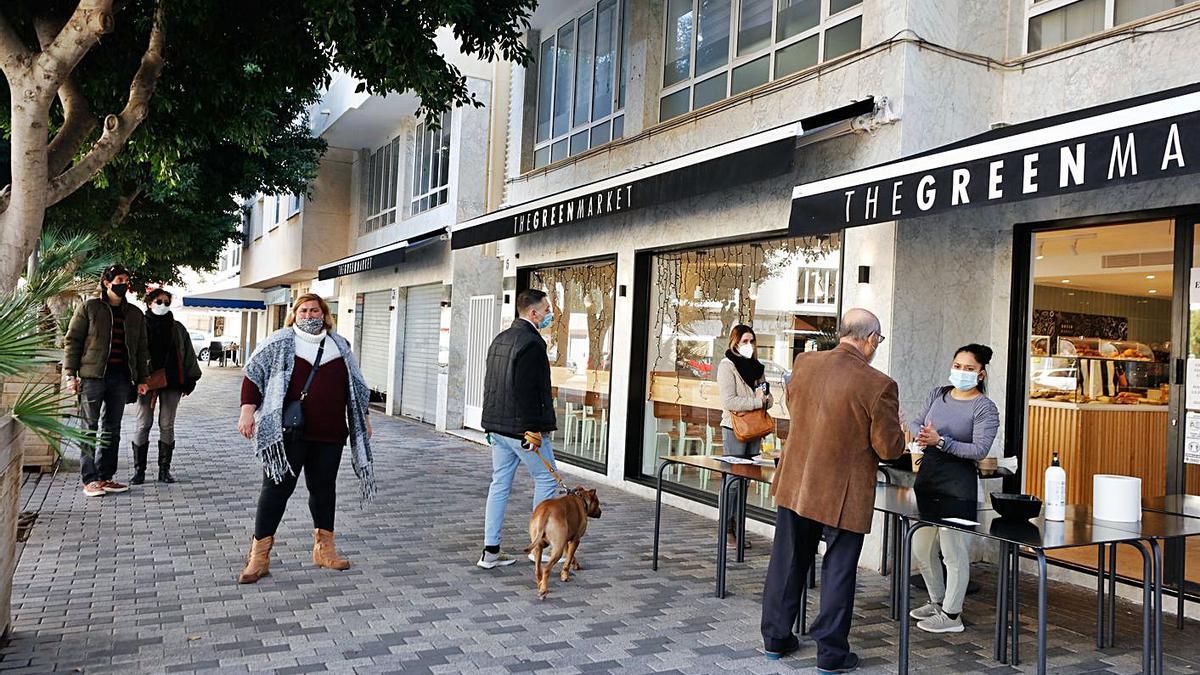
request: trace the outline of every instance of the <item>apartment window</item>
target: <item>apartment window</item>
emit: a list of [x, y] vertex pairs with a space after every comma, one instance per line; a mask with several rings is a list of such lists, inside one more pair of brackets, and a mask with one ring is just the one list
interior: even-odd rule
[[451, 114], [444, 111], [440, 117], [437, 130], [424, 123], [418, 125], [415, 137], [413, 181], [412, 190], [411, 213], [415, 215], [446, 203], [448, 194], [448, 180], [451, 133]]
[[399, 136], [381, 147], [369, 153], [363, 161], [362, 179], [360, 194], [362, 219], [360, 225], [360, 234], [365, 234], [396, 222], [397, 189], [399, 180]]
[[299, 213], [301, 206], [301, 195], [293, 193], [289, 195], [288, 206], [288, 218]]
[[241, 211], [242, 215], [242, 221], [240, 227], [240, 232], [244, 235], [242, 243], [243, 247], [249, 246], [251, 241], [261, 236], [261, 229], [254, 226], [253, 206], [244, 206]]
[[666, 0], [664, 69], [659, 118], [664, 121], [788, 75], [861, 49], [862, 0]]
[[1031, 52], [1054, 47], [1171, 9], [1189, 4], [1196, 0], [1030, 0], [1028, 6], [1028, 29], [1027, 50]]
[[588, 5], [586, 11], [563, 24], [538, 47], [538, 87], [534, 156], [534, 168], [575, 155], [623, 136], [626, 69], [624, 54], [628, 40], [626, 6], [628, 0], [602, 0]]
[[230, 256], [230, 267], [235, 269], [240, 267], [241, 253], [241, 248], [237, 246], [231, 247]]

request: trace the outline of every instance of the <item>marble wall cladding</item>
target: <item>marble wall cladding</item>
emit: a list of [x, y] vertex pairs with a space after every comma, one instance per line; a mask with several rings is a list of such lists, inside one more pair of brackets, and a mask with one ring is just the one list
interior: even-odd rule
[[[482, 377], [483, 373], [475, 373], [467, 371], [467, 357], [471, 330], [469, 311], [470, 298], [482, 295], [494, 296], [497, 309], [502, 303], [502, 265], [500, 259], [485, 254], [482, 247], [451, 252], [451, 265], [453, 277], [451, 304], [450, 344], [446, 386], [444, 428], [450, 429], [461, 428], [463, 424], [466, 384], [468, 380]], [[493, 334], [499, 330], [499, 314], [493, 318]]]
[[[469, 106], [456, 109], [454, 119], [453, 134], [457, 135], [457, 140], [452, 139], [449, 180], [450, 184], [449, 202], [455, 206], [447, 226], [478, 216], [486, 211], [490, 130], [490, 119], [494, 112], [488, 103], [478, 108]], [[492, 97], [492, 82], [471, 78], [468, 82], [468, 91], [480, 101], [489, 102]]]

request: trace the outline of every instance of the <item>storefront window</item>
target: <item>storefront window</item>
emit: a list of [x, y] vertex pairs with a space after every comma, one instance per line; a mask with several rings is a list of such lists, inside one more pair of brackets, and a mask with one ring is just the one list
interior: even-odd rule
[[616, 262], [605, 261], [556, 267], [538, 268], [529, 272], [527, 285], [546, 292], [553, 308], [554, 320], [542, 333], [547, 342], [558, 430], [552, 437], [555, 457], [576, 463], [606, 465], [607, 449]]
[[[837, 234], [811, 238], [783, 238], [757, 242], [726, 245], [655, 255], [652, 266], [645, 414], [641, 471], [653, 476], [659, 459], [663, 455], [722, 454], [721, 405], [715, 369], [725, 353], [731, 329], [740, 322], [751, 325], [756, 333], [759, 359], [763, 362], [775, 403], [769, 412], [776, 421], [776, 432], [763, 440], [764, 453], [778, 450], [789, 433], [785, 390], [794, 358], [800, 352], [831, 348], [836, 344], [839, 298], [840, 241]], [[663, 478], [715, 494], [719, 481], [704, 471], [685, 469]], [[756, 488], [748, 497], [751, 504], [768, 509], [774, 506], [765, 489]]]

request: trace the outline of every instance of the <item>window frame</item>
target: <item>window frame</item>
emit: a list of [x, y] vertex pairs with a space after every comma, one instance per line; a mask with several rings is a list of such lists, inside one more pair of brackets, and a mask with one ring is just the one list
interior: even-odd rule
[[[400, 200], [400, 134], [396, 134], [374, 150], [365, 152], [360, 173], [362, 182], [358, 194], [360, 209], [358, 228], [358, 236], [362, 236], [394, 224], [400, 220], [398, 207]], [[373, 210], [377, 204], [382, 207], [377, 211]], [[376, 166], [377, 156], [380, 164]]]
[[[688, 113], [664, 119], [660, 116], [663, 99], [686, 89], [692, 90], [688, 97], [688, 112], [699, 109], [692, 105], [695, 99], [695, 86], [718, 76], [725, 76], [725, 96], [703, 107], [717, 103], [745, 92], [732, 93], [734, 69], [766, 56], [768, 60], [768, 77], [765, 84], [775, 81], [778, 77], [776, 73], [777, 52], [817, 35], [817, 63], [813, 67], [825, 62], [826, 34], [829, 30], [864, 16], [865, 1], [831, 15], [829, 11], [831, 0], [820, 0], [820, 18], [817, 25], [781, 41], [777, 40], [779, 0], [772, 0], [772, 8], [770, 28], [770, 40], [767, 45], [738, 57], [739, 22], [743, 0], [730, 0], [730, 28], [726, 63], [697, 77], [696, 72], [696, 53], [698, 33], [699, 0], [692, 0], [693, 27], [690, 46], [689, 71], [688, 77], [669, 86], [665, 85], [665, 76], [668, 18], [664, 10], [660, 33], [664, 38], [662, 61], [659, 77], [658, 111], [655, 118], [661, 123]], [[803, 72], [806, 68], [787, 75]]]
[[287, 218], [297, 215], [301, 211], [302, 195], [297, 193], [289, 193], [288, 210]]
[[[451, 149], [453, 139], [452, 128], [453, 112], [448, 110], [441, 113], [441, 119], [438, 137], [445, 139], [445, 156], [444, 163], [440, 160], [441, 149], [431, 152], [426, 156], [426, 147], [424, 141], [428, 135], [424, 121], [419, 121], [414, 131], [411, 193], [408, 204], [410, 217], [436, 209], [447, 204], [450, 184], [449, 169]], [[436, 204], [422, 205], [422, 202], [440, 195], [440, 201]], [[429, 169], [429, 181], [424, 183], [423, 171]], [[435, 179], [443, 182], [435, 186]], [[435, 156], [439, 160], [435, 165]]]
[[[1093, 39], [1110, 31], [1174, 10], [1170, 9], [1152, 13], [1133, 21], [1119, 24], [1116, 23], [1116, 8], [1117, 0], [1104, 0], [1105, 5], [1104, 16], [1104, 26], [1100, 31], [1048, 47], [1042, 47], [1036, 50], [1031, 50], [1029, 44], [1032, 20], [1035, 18], [1078, 3], [1084, 0], [1025, 0], [1026, 11], [1023, 29], [1022, 54], [1027, 55], [1061, 47], [1083, 40]], [[1179, 9], [1188, 5], [1183, 5], [1173, 9]]]
[[[539, 59], [534, 70], [535, 90], [534, 102], [531, 109], [535, 119], [532, 148], [532, 169], [538, 169], [623, 138], [624, 119], [623, 82], [622, 74], [625, 68], [627, 3], [632, 0], [616, 0], [613, 33], [615, 59], [612, 68], [612, 90], [609, 114], [602, 117], [593, 117], [595, 98], [597, 43], [600, 36], [599, 27], [600, 5], [607, 0], [589, 0], [546, 26], [546, 38], [538, 40], [535, 51], [539, 58], [546, 43], [550, 43], [554, 57], [550, 60], [554, 66], [547, 95], [550, 107], [549, 134], [545, 140], [537, 140], [537, 114], [542, 103], [541, 80], [543, 63]], [[567, 132], [560, 134], [554, 134], [555, 98], [558, 94], [557, 41], [559, 33], [568, 23], [572, 25], [575, 44], [568, 66], [571, 75]], [[589, 120], [575, 125], [575, 99], [578, 93], [575, 77], [579, 67], [579, 51], [580, 21], [590, 15], [592, 22], [592, 65], [590, 69], [591, 83], [587, 103]], [[587, 134], [587, 146], [576, 152], [571, 152], [571, 140], [581, 134]], [[608, 126], [608, 140], [592, 144], [592, 130]], [[553, 145], [566, 142], [566, 154], [556, 160], [553, 155]], [[622, 122], [622, 134], [614, 138], [613, 130], [618, 117]], [[539, 165], [537, 158], [539, 151], [547, 152], [547, 160]]]

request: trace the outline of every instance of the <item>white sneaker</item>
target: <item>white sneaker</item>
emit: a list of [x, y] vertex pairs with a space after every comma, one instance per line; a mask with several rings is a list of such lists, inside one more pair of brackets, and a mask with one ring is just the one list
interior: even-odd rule
[[517, 561], [504, 553], [492, 553], [485, 550], [476, 564], [479, 567], [485, 569], [492, 569], [496, 567], [514, 564]]
[[[541, 556], [541, 560], [542, 564], [549, 564], [551, 558], [549, 553], [544, 551]], [[533, 552], [530, 552], [527, 556], [528, 560], [532, 563], [537, 563]]]
[[935, 603], [929, 602], [924, 605], [910, 611], [910, 617], [919, 621], [928, 619], [938, 614], [940, 607]]
[[959, 633], [964, 631], [964, 623], [963, 625], [961, 614], [956, 618], [952, 618], [939, 608], [936, 615], [922, 621], [917, 624], [918, 628], [926, 632], [933, 633]]

